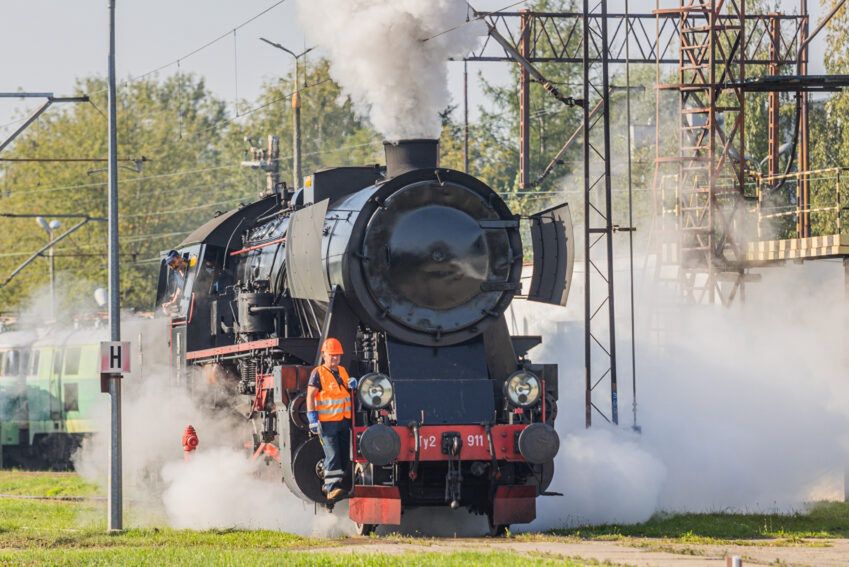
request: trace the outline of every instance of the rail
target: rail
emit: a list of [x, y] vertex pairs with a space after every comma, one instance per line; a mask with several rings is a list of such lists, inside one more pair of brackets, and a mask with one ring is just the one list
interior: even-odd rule
[[[757, 204], [757, 232], [759, 240], [764, 238], [764, 223], [769, 220], [796, 217], [804, 213], [817, 216], [816, 222], [812, 222], [813, 230], [811, 236], [817, 236], [842, 233], [844, 223], [843, 215], [847, 208], [843, 206], [841, 195], [841, 175], [846, 168], [835, 167], [768, 176], [754, 173]], [[775, 192], [768, 188], [783, 185], [791, 188], [795, 186], [796, 194], [795, 204], [786, 205], [770, 205], [767, 198]], [[800, 199], [799, 191], [803, 181], [811, 185], [811, 195], [817, 203], [812, 202], [806, 207], [799, 205]], [[819, 183], [819, 188], [813, 185]]]

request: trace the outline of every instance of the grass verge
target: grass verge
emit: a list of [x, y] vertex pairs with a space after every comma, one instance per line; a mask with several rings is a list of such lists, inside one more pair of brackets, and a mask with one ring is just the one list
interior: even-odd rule
[[[511, 552], [456, 551], [448, 553], [378, 552], [365, 548], [355, 554], [349, 550], [334, 552], [332, 548], [347, 540], [312, 538], [274, 531], [226, 530], [197, 531], [156, 528], [130, 529], [120, 534], [108, 534], [105, 530], [106, 505], [105, 501], [85, 498], [96, 495], [97, 489], [72, 474], [34, 473], [0, 470], [0, 494], [17, 497], [0, 498], [0, 565], [211, 565], [248, 565], [257, 564], [355, 566], [463, 566], [475, 565], [506, 567], [518, 564], [537, 566], [565, 565], [572, 567], [587, 564], [567, 560], [525, 556]], [[56, 497], [76, 497], [81, 499], [60, 499]]]
[[687, 514], [657, 514], [646, 522], [632, 525], [619, 524], [551, 530], [548, 534], [583, 539], [652, 538], [674, 539], [684, 543], [702, 544], [733, 540], [773, 539], [793, 543], [815, 538], [849, 538], [849, 503], [814, 503], [807, 512], [791, 514], [745, 514], [723, 513]]

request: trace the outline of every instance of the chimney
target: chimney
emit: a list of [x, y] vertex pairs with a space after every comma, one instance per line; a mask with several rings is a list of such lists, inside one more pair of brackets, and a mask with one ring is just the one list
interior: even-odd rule
[[438, 139], [409, 139], [393, 142], [385, 141], [384, 146], [387, 168], [386, 177], [395, 177], [408, 171], [416, 169], [434, 169], [438, 167]]

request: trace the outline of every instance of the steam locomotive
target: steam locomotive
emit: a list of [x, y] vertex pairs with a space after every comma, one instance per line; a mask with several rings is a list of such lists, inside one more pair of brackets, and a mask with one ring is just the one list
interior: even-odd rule
[[[341, 364], [361, 380], [354, 399], [349, 515], [363, 534], [380, 525], [398, 525], [404, 508], [445, 505], [487, 515], [492, 533], [503, 533], [509, 525], [533, 521], [537, 496], [547, 494], [560, 441], [553, 425], [557, 412], [558, 382], [557, 365], [532, 363], [526, 353], [542, 341], [538, 336], [510, 336], [504, 313], [515, 296], [522, 293], [523, 249], [519, 221], [527, 220], [533, 248], [533, 270], [526, 296], [530, 300], [564, 305], [568, 294], [573, 258], [571, 217], [566, 203], [520, 220], [497, 193], [478, 178], [439, 166], [437, 140], [408, 140], [385, 144], [386, 166], [338, 167], [313, 173], [297, 191], [271, 191], [257, 201], [215, 217], [194, 231], [178, 247], [188, 266], [176, 312], [170, 315], [170, 342], [176, 380], [189, 385], [200, 379], [226, 386], [234, 397], [247, 395], [254, 429], [254, 455], [279, 460], [285, 485], [304, 500], [327, 505], [321, 486], [323, 452], [318, 438], [309, 435], [304, 394], [311, 369], [320, 362], [319, 347], [326, 337], [337, 337], [346, 348]], [[172, 294], [174, 275], [162, 261], [158, 291], [160, 304]]]

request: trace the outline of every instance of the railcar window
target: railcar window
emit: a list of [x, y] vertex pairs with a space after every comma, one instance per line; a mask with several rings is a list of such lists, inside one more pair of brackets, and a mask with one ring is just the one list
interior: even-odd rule
[[20, 356], [18, 350], [10, 350], [4, 353], [2, 366], [0, 364], [0, 372], [4, 376], [17, 376], [19, 372], [20, 360]]
[[31, 355], [30, 375], [34, 376], [38, 376], [39, 366], [40, 350], [34, 350]]
[[61, 373], [62, 367], [62, 354], [61, 350], [57, 349], [53, 351], [53, 375], [57, 376]]
[[72, 347], [65, 350], [64, 365], [64, 375], [75, 375], [79, 374], [79, 369], [81, 353], [80, 347]]
[[65, 383], [64, 386], [63, 396], [64, 402], [64, 408], [66, 412], [73, 411], [79, 411], [78, 387], [78, 383]]

